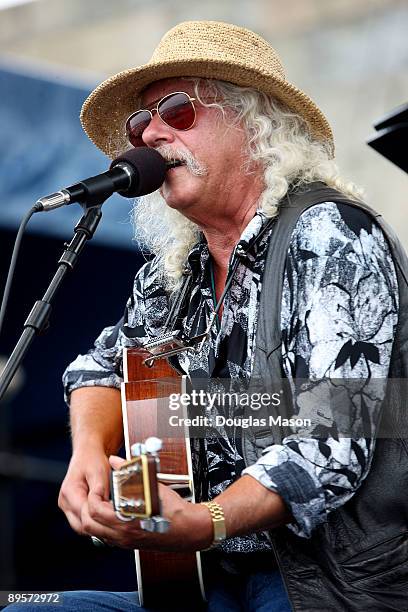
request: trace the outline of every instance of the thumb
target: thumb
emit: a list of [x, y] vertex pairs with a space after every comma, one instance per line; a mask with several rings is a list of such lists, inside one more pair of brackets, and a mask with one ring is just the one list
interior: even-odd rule
[[114, 470], [118, 469], [127, 461], [122, 458], [117, 456], [111, 455], [109, 458], [109, 462], [111, 466]]

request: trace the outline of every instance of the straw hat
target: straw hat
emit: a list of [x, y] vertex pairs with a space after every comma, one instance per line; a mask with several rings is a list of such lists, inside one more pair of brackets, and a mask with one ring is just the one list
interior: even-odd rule
[[95, 145], [108, 155], [115, 155], [111, 144], [123, 138], [124, 124], [127, 117], [137, 109], [136, 101], [141, 91], [152, 82], [171, 77], [202, 77], [227, 81], [237, 85], [251, 87], [274, 97], [285, 104], [305, 119], [314, 137], [327, 143], [334, 150], [333, 136], [328, 121], [314, 102], [302, 91], [287, 81], [279, 56], [276, 52], [262, 37], [247, 29], [223, 22], [207, 21], [187, 21], [176, 26], [166, 33], [147, 64], [120, 72], [101, 83], [89, 96], [82, 107], [81, 120], [84, 130]]

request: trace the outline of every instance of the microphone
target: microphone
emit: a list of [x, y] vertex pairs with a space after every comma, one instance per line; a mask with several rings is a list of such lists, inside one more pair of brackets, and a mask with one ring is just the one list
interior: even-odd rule
[[77, 202], [87, 209], [99, 205], [116, 192], [125, 197], [138, 197], [152, 192], [158, 189], [164, 181], [166, 170], [180, 164], [177, 160], [173, 162], [168, 162], [154, 149], [147, 147], [139, 147], [130, 150], [119, 156], [112, 162], [109, 170], [39, 199], [36, 204], [37, 211], [47, 211]]

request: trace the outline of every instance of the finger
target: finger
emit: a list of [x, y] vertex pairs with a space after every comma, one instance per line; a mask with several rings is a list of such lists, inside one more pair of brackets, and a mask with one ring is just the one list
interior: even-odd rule
[[102, 524], [98, 521], [93, 519], [90, 515], [86, 506], [84, 506], [81, 513], [82, 535], [95, 536], [113, 545], [122, 546], [122, 542], [124, 538], [122, 531], [115, 526]]
[[115, 469], [115, 470], [120, 468], [125, 462], [127, 461], [122, 458], [117, 456], [111, 455], [109, 458], [109, 462], [112, 468]]
[[88, 490], [81, 486], [77, 486], [71, 487], [67, 486], [61, 488], [58, 500], [58, 507], [64, 512], [66, 516], [71, 515], [71, 522], [74, 515], [80, 521], [81, 508], [83, 504], [87, 502]]
[[95, 535], [99, 537], [104, 537], [103, 533], [108, 526], [101, 523], [91, 515], [89, 511], [88, 504], [84, 504], [81, 510], [81, 525], [84, 535]]
[[76, 514], [70, 511], [66, 511], [65, 514], [69, 524], [74, 531], [80, 535], [84, 535], [82, 523], [80, 519]]
[[89, 489], [89, 493], [92, 493], [98, 496], [102, 499], [107, 500], [109, 499], [110, 488], [109, 483], [109, 466], [107, 462], [102, 466], [101, 466], [96, 470], [92, 470], [87, 476], [87, 480]]
[[108, 526], [120, 525], [120, 521], [116, 516], [112, 503], [103, 500], [97, 495], [90, 493], [88, 497], [87, 510], [91, 518], [99, 523], [103, 525]]

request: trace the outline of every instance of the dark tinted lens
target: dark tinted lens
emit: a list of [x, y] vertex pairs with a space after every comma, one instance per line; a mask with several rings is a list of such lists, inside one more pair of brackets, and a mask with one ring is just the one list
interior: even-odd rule
[[151, 121], [151, 117], [150, 113], [144, 110], [142, 110], [137, 112], [128, 119], [126, 123], [126, 131], [129, 142], [135, 147], [146, 146], [142, 139], [143, 132], [147, 127]]
[[195, 119], [195, 112], [194, 107], [187, 94], [181, 93], [176, 93], [171, 95], [160, 103], [158, 107], [158, 111], [161, 118], [166, 124], [175, 129], [184, 130], [191, 128], [193, 126]]

